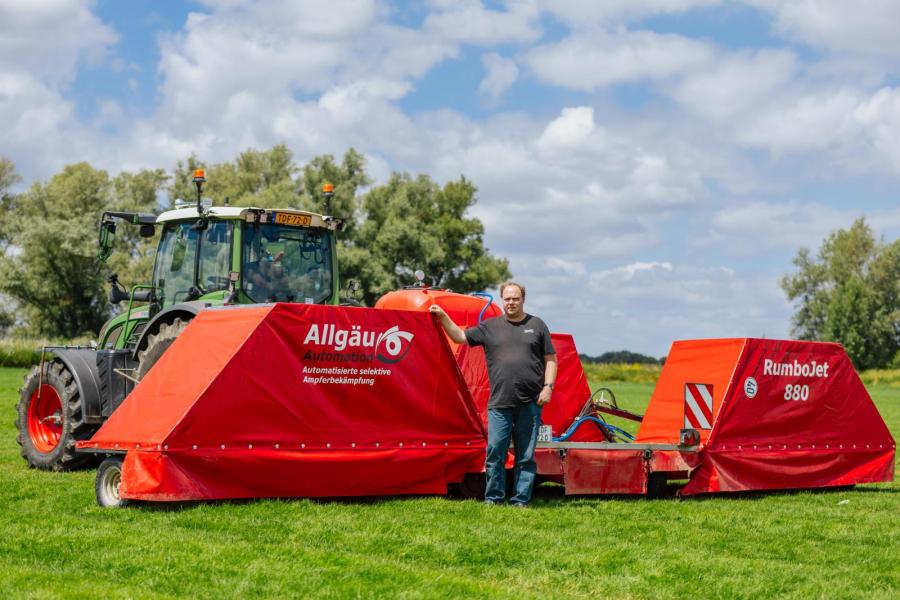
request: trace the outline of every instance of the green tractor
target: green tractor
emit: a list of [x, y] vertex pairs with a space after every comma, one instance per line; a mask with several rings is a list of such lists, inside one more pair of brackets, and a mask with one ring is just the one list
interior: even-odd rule
[[[47, 347], [40, 363], [26, 376], [17, 407], [17, 427], [22, 456], [31, 467], [49, 470], [70, 470], [94, 463], [94, 456], [76, 453], [75, 442], [89, 438], [120, 404], [138, 381], [148, 372], [197, 313], [206, 308], [234, 304], [281, 302], [340, 304], [336, 251], [336, 232], [343, 227], [340, 219], [295, 209], [270, 209], [212, 206], [201, 198], [205, 177], [202, 169], [193, 173], [197, 191], [197, 206], [176, 204], [176, 208], [159, 215], [105, 212], [100, 221], [99, 258], [105, 262], [111, 252], [119, 221], [139, 226], [141, 237], [152, 237], [161, 229], [151, 282], [125, 290], [115, 275], [110, 275], [110, 301], [117, 305], [127, 300], [127, 307], [101, 327], [96, 347]], [[326, 213], [330, 211], [331, 185], [323, 186]]]

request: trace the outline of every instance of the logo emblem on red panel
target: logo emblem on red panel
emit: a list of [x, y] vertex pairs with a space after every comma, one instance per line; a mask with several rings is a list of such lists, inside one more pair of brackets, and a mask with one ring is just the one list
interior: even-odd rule
[[411, 344], [414, 334], [400, 330], [398, 326], [394, 326], [381, 334], [376, 343], [376, 358], [385, 363], [395, 363], [402, 359], [411, 349]]
[[713, 384], [686, 383], [684, 389], [684, 427], [698, 429], [711, 429], [713, 417]]

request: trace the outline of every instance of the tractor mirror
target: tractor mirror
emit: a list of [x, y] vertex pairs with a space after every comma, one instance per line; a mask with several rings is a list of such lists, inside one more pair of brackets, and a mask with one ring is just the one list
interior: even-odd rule
[[154, 225], [150, 224], [143, 224], [140, 226], [139, 233], [140, 237], [145, 238], [149, 238], [155, 236], [155, 229]]
[[99, 250], [98, 255], [101, 261], [106, 261], [109, 257], [112, 251], [116, 230], [116, 223], [111, 219], [102, 221], [100, 225], [99, 238]]

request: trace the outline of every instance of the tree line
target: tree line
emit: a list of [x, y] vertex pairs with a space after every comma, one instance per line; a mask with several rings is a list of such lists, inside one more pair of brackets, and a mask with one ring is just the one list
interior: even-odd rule
[[330, 213], [345, 220], [346, 227], [339, 235], [339, 274], [342, 281], [358, 280], [362, 304], [372, 305], [382, 293], [413, 283], [415, 270], [426, 272], [426, 283], [464, 293], [491, 288], [511, 276], [506, 259], [493, 256], [483, 243], [483, 223], [465, 213], [476, 201], [476, 187], [464, 177], [440, 185], [428, 176], [394, 173], [386, 183], [374, 187], [366, 172], [364, 157], [351, 148], [339, 160], [330, 155], [317, 156], [301, 167], [296, 164], [290, 150], [282, 144], [267, 150], [247, 150], [228, 163], [205, 164], [195, 155], [178, 162], [171, 174], [162, 169], [123, 172], [113, 176], [84, 162], [68, 166], [45, 182], [36, 182], [20, 194], [11, 191], [20, 181], [13, 164], [0, 156], [0, 331], [67, 339], [95, 335], [114, 310], [107, 300], [107, 276], [115, 272], [126, 286], [150, 281], [157, 238], [140, 238], [136, 227], [118, 227], [115, 251], [105, 264], [96, 259], [99, 217], [105, 211], [157, 213], [173, 208], [177, 198], [190, 200], [196, 196], [192, 175], [194, 168], [205, 167], [208, 182], [204, 193], [217, 205], [295, 208], [322, 213], [321, 185], [327, 181], [335, 187]]

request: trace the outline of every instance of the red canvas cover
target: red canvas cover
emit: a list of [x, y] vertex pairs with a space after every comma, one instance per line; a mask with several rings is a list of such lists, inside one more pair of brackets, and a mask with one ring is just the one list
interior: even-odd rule
[[[678, 443], [680, 429], [684, 427], [684, 389], [686, 383], [710, 384], [713, 389], [713, 423], [718, 413], [746, 341], [744, 338], [726, 339], [684, 340], [674, 342], [670, 350], [635, 439], [636, 443], [658, 443], [671, 444]], [[710, 430], [699, 430], [702, 443], [709, 437]]]
[[[728, 387], [717, 395], [714, 423], [703, 448], [701, 464], [681, 493], [687, 495], [701, 493], [772, 489], [814, 488], [893, 480], [895, 443], [842, 347], [838, 344], [796, 341], [745, 339]], [[726, 341], [710, 340], [687, 344], [675, 343], [662, 375], [672, 363], [680, 380], [668, 383], [676, 388], [687, 381], [718, 384], [724, 371], [721, 348], [736, 347]], [[702, 366], [706, 360], [711, 367], [707, 373]], [[678, 356], [684, 349], [687, 357]]]
[[342, 496], [384, 494], [445, 493], [447, 484], [483, 467], [484, 429], [442, 333], [431, 315], [415, 312], [307, 305], [277, 304], [272, 306], [208, 310], [199, 315], [85, 447], [128, 450], [120, 493], [127, 499], [175, 500], [278, 496]]

